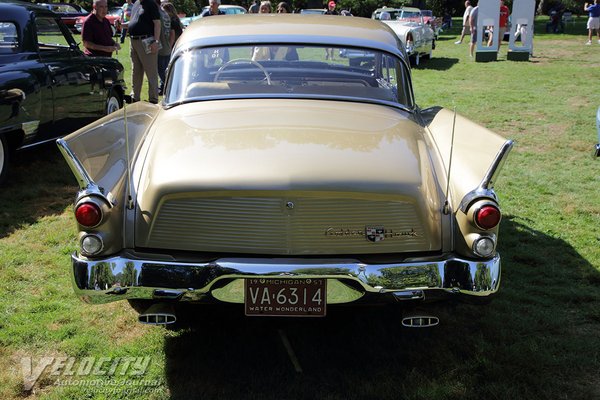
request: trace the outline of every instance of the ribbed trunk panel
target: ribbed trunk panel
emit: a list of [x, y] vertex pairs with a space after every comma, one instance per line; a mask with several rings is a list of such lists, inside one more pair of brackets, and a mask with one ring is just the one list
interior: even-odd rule
[[[138, 238], [137, 245], [155, 248], [210, 252], [224, 252], [283, 255], [387, 253], [428, 251], [440, 248], [439, 227], [423, 224], [421, 215], [425, 213], [412, 202], [395, 200], [307, 197], [281, 198], [271, 197], [207, 198], [186, 198], [167, 198], [158, 209], [147, 238]], [[380, 240], [374, 241], [367, 240], [366, 229], [371, 227]]]

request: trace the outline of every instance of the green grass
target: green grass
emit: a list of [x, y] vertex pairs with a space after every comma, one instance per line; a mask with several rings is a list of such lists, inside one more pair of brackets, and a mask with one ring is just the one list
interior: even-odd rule
[[[176, 332], [139, 325], [125, 302], [94, 306], [82, 303], [71, 294], [69, 254], [77, 248], [71, 208], [77, 185], [53, 145], [19, 154], [7, 183], [0, 192], [0, 398], [46, 398], [50, 399], [113, 398], [291, 399], [302, 398], [335, 399], [391, 398], [422, 399], [600, 399], [600, 235], [599, 161], [590, 156], [596, 140], [595, 114], [600, 102], [600, 45], [587, 46], [583, 17], [563, 35], [536, 34], [533, 58], [528, 62], [506, 62], [506, 43], [496, 63], [477, 63], [468, 57], [468, 44], [454, 45], [458, 29], [443, 34], [432, 59], [412, 70], [417, 101], [423, 107], [438, 105], [449, 107], [517, 142], [497, 186], [504, 213], [499, 248], [504, 260], [501, 293], [490, 305], [482, 307], [463, 305], [440, 311], [441, 326], [425, 331], [400, 330], [398, 314], [390, 310], [331, 308], [326, 320], [274, 320], [214, 317], [200, 314], [197, 328]], [[30, 393], [23, 393], [19, 360], [25, 356], [115, 357], [151, 356], [151, 364], [143, 379], [159, 382], [139, 393], [125, 393], [134, 386], [121, 383], [88, 388], [55, 386], [53, 376], [45, 376]], [[285, 330], [304, 371], [296, 374], [279, 338], [277, 329]], [[118, 56], [129, 65], [125, 48]], [[535, 31], [542, 33], [545, 21], [539, 21]], [[116, 393], [102, 393], [106, 387], [116, 389]]]

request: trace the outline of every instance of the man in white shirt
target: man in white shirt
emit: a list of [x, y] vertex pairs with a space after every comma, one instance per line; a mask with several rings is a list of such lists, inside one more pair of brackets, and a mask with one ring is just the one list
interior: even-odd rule
[[471, 2], [469, 0], [465, 1], [465, 11], [463, 15], [463, 22], [461, 35], [459, 40], [454, 43], [457, 44], [461, 44], [463, 39], [466, 34], [466, 33], [470, 31], [469, 21], [470, 17], [470, 14], [473, 8], [471, 5]]

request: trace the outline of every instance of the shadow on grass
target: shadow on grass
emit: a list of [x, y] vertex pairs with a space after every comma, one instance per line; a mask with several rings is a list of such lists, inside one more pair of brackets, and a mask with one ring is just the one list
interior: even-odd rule
[[436, 57], [435, 50], [431, 59], [421, 62], [420, 62], [418, 66], [412, 65], [412, 69], [423, 69], [444, 71], [449, 69], [460, 61], [458, 58]]
[[[439, 311], [441, 326], [427, 330], [401, 328], [398, 308], [329, 308], [327, 319], [245, 319], [241, 307], [230, 309], [237, 316], [211, 317], [199, 321], [196, 327], [166, 338], [166, 378], [172, 398], [187, 399], [192, 392], [196, 398], [316, 399], [415, 398], [439, 399], [458, 398], [464, 399], [501, 398], [554, 398], [556, 393], [570, 393], [575, 398], [593, 398], [600, 355], [596, 333], [600, 327], [600, 274], [565, 241], [532, 230], [522, 223], [506, 218], [502, 226], [503, 284], [499, 296], [488, 306], [461, 305]], [[280, 330], [284, 331], [304, 372], [296, 372], [280, 337]]]
[[0, 188], [0, 238], [7, 236], [21, 225], [33, 223], [43, 216], [59, 214], [72, 202], [77, 191], [77, 184], [55, 143], [52, 142], [13, 154], [7, 179]]

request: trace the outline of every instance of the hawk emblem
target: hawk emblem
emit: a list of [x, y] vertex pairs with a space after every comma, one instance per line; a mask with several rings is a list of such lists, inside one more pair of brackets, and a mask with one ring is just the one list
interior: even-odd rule
[[385, 237], [385, 231], [384, 227], [366, 227], [365, 230], [365, 235], [368, 241], [375, 242], [383, 241]]

